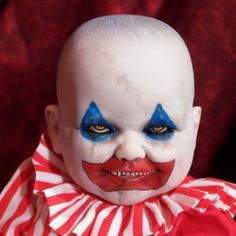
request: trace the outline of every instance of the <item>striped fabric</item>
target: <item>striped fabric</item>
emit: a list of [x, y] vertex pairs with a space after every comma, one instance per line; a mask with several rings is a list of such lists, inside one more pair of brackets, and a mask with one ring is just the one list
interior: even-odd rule
[[82, 235], [101, 236], [108, 235], [112, 236], [121, 235], [125, 236], [164, 235], [172, 230], [175, 221], [181, 212], [191, 209], [200, 213], [205, 212], [210, 205], [229, 214], [233, 217], [236, 213], [236, 186], [233, 184], [213, 179], [193, 179], [189, 177], [178, 187], [172, 191], [163, 195], [148, 200], [143, 203], [132, 206], [124, 206], [114, 205], [107, 202], [85, 192], [78, 186], [74, 184], [67, 174], [61, 157], [53, 153], [49, 143], [47, 134], [41, 136], [41, 141], [34, 154], [33, 157], [23, 162], [1, 194], [0, 211], [0, 231], [2, 235], [12, 236], [21, 235], [35, 235], [39, 236], [43, 235]]

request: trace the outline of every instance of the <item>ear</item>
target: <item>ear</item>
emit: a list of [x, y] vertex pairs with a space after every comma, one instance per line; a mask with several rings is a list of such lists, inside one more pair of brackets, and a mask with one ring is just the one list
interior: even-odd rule
[[59, 113], [58, 106], [54, 105], [48, 105], [45, 109], [45, 116], [49, 132], [49, 135], [52, 143], [53, 149], [57, 154], [60, 154], [59, 141]]
[[200, 106], [196, 106], [194, 107], [193, 108], [193, 118], [194, 124], [195, 140], [195, 144], [196, 146], [196, 142], [198, 131], [199, 126], [201, 117], [202, 109]]

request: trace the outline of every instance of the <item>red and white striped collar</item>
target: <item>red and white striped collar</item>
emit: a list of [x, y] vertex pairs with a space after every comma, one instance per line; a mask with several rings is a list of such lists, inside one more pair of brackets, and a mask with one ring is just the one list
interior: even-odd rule
[[205, 212], [210, 205], [212, 205], [221, 210], [226, 211], [233, 216], [236, 214], [236, 185], [213, 179], [194, 179], [187, 177], [183, 183], [173, 190], [165, 194], [150, 199], [137, 205], [129, 206], [125, 206], [115, 205], [98, 198], [86, 192], [73, 182], [66, 172], [63, 162], [61, 157], [53, 153], [47, 134], [41, 136], [40, 143], [35, 152], [32, 158], [33, 164], [35, 171], [34, 194], [40, 198], [40, 205], [46, 205], [48, 214], [49, 226], [53, 229], [60, 235], [113, 235], [122, 235], [126, 236], [137, 235], [162, 235], [170, 232], [178, 215], [182, 212], [190, 209], [200, 212]]

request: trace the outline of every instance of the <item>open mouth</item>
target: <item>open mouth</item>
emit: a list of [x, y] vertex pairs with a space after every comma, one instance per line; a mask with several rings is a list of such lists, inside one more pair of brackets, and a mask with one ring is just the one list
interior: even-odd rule
[[152, 162], [147, 158], [131, 161], [124, 160], [120, 160], [115, 157], [112, 157], [107, 161], [103, 163], [90, 163], [82, 160], [82, 164], [84, 169], [88, 177], [93, 183], [97, 185], [105, 191], [130, 190], [146, 190], [157, 189], [163, 186], [166, 182], [171, 174], [174, 167], [175, 161], [174, 159], [168, 162], [160, 163], [156, 163]]

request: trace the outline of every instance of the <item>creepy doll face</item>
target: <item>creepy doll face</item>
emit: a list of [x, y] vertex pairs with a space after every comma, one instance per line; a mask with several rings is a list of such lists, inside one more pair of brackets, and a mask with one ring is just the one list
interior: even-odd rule
[[[73, 38], [65, 48], [59, 64], [58, 83], [59, 109], [54, 114], [55, 119], [47, 118], [50, 127], [50, 120], [54, 120], [52, 127], [56, 127], [51, 135], [54, 149], [63, 156], [66, 168], [72, 179], [85, 190], [113, 203], [124, 205], [135, 204], [153, 196], [169, 191], [178, 185], [188, 173], [192, 161], [200, 115], [200, 107], [192, 107], [193, 91], [193, 78], [190, 58], [184, 44], [170, 28], [159, 21], [160, 26], [159, 39], [142, 40], [136, 42], [127, 36], [125, 42], [121, 42], [118, 36], [105, 37], [106, 33], [96, 35], [88, 46], [83, 46], [83, 40], [87, 43], [88, 32], [81, 32], [74, 34]], [[53, 113], [49, 106], [48, 114]], [[78, 38], [80, 42], [80, 48], [78, 44]]]

